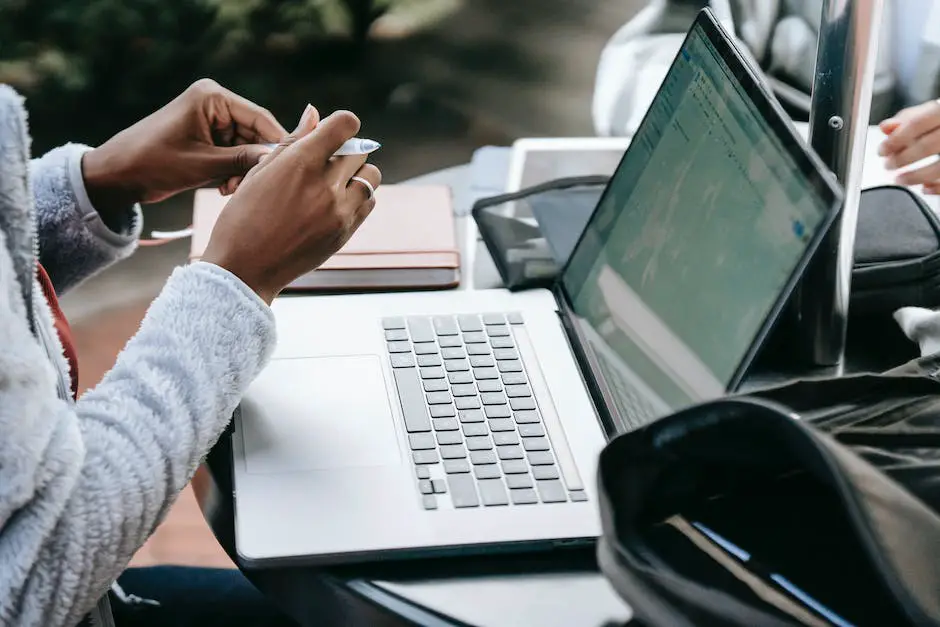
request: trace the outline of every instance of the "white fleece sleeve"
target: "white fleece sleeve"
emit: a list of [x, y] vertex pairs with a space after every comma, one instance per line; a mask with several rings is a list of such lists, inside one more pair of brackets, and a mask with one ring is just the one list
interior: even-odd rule
[[0, 248], [0, 384], [0, 624], [73, 627], [96, 603], [154, 529], [224, 429], [243, 392], [265, 364], [276, 340], [272, 311], [236, 277], [212, 264], [198, 263], [176, 270], [149, 310], [136, 336], [129, 342], [101, 383], [73, 406], [57, 398], [53, 368], [29, 331], [8, 255]]
[[52, 150], [41, 157], [30, 162], [30, 179], [36, 211], [40, 260], [50, 277], [59, 295], [105, 267], [130, 255], [134, 250], [143, 225], [142, 215], [139, 205], [129, 206], [121, 223], [114, 231], [104, 223], [92, 204], [86, 190], [82, 172], [82, 156], [91, 149], [85, 145], [69, 144]]

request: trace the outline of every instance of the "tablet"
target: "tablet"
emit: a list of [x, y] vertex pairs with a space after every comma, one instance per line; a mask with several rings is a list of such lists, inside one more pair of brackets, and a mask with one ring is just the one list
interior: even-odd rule
[[526, 138], [517, 140], [513, 145], [507, 180], [507, 192], [516, 191], [555, 179], [579, 176], [598, 175], [612, 176], [630, 142], [630, 137], [589, 137], [587, 138]]

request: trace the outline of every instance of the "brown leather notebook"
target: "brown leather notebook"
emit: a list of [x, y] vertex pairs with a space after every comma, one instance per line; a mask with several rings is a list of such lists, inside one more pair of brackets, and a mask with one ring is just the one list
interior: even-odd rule
[[[376, 190], [376, 206], [370, 215], [342, 249], [316, 270], [301, 277], [288, 286], [287, 290], [358, 291], [388, 289], [441, 289], [458, 286], [460, 278], [460, 253], [456, 238], [451, 193], [447, 186], [383, 185]], [[201, 257], [207, 246], [212, 230], [228, 199], [213, 189], [200, 189], [195, 195], [190, 259], [195, 260]]]

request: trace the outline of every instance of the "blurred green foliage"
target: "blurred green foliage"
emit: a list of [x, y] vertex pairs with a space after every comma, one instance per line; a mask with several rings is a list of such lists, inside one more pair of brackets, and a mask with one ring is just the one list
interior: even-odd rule
[[364, 44], [371, 23], [398, 0], [0, 0], [0, 79], [29, 95], [41, 95], [43, 100], [61, 98], [63, 103], [75, 103], [87, 95], [109, 100], [109, 105], [125, 110], [145, 109], [166, 90], [178, 91], [179, 85], [236, 59], [260, 53], [288, 53], [324, 39], [337, 38]]

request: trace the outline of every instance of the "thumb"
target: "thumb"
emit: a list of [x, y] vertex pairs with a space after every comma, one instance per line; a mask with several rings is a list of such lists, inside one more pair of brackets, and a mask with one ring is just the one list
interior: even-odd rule
[[213, 180], [221, 181], [236, 177], [243, 176], [256, 165], [265, 156], [271, 152], [271, 148], [260, 144], [246, 144], [228, 147], [212, 147], [209, 152], [208, 174]]

